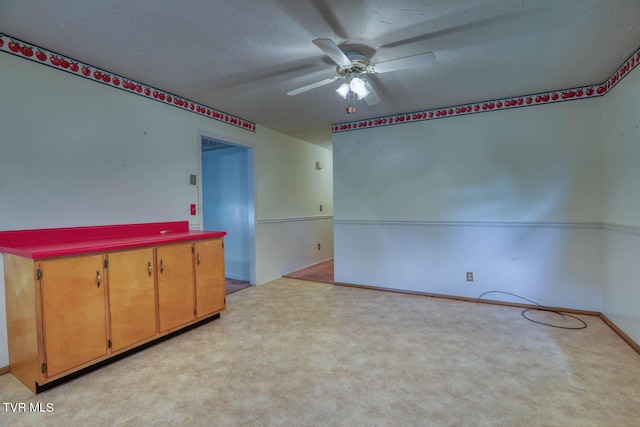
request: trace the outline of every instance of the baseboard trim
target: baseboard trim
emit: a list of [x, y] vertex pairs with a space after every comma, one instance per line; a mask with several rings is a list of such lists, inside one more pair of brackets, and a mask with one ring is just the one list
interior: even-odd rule
[[[444, 299], [458, 301], [489, 304], [521, 308], [537, 308], [538, 306], [530, 304], [525, 304], [484, 299], [479, 301], [475, 298], [430, 293], [371, 286], [339, 282], [334, 282], [335, 285], [362, 289], [367, 290], [373, 290], [421, 296]], [[601, 312], [585, 310], [573, 309], [558, 307], [547, 307], [553, 310], [569, 314], [593, 316], [598, 317], [618, 335], [626, 343], [636, 352], [640, 355], [640, 345], [620, 329], [617, 325]]]
[[297, 268], [296, 269], [282, 275], [282, 277], [287, 277], [287, 275], [291, 274], [297, 271], [305, 269], [331, 260], [335, 258], [334, 257], [330, 257], [323, 260], [319, 261]]
[[[336, 285], [350, 287], [373, 290], [383, 291], [397, 293], [414, 295], [458, 301], [497, 305], [520, 308], [540, 308], [537, 305], [512, 302], [508, 302], [488, 299], [481, 299], [466, 297], [442, 294], [431, 293], [416, 291], [404, 290], [355, 284], [340, 282], [335, 282]], [[592, 316], [599, 316], [601, 312], [586, 310], [574, 309], [559, 307], [551, 307], [547, 306], [546, 308], [556, 311], [572, 314]]]
[[599, 313], [599, 316], [603, 321], [606, 324], [617, 334], [618, 334], [623, 341], [624, 341], [640, 355], [640, 346], [630, 337], [624, 332], [612, 321], [603, 313]]
[[9, 366], [3, 366], [5, 367], [0, 367], [0, 376], [6, 374], [10, 373], [10, 369]]

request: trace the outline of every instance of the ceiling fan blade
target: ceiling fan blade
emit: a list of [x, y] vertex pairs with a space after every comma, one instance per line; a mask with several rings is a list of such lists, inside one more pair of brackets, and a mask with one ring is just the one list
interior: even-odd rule
[[319, 87], [326, 85], [335, 81], [342, 77], [338, 76], [335, 76], [312, 84], [304, 86], [300, 88], [287, 92], [287, 95], [292, 96], [297, 95], [316, 88]]
[[[499, 25], [503, 26], [519, 18], [527, 18], [539, 12], [533, 8], [523, 8], [512, 3], [508, 3], [504, 0], [497, 0], [489, 8], [483, 8], [482, 15], [493, 14], [485, 17], [480, 17], [475, 13], [470, 14], [471, 10], [477, 10], [477, 6], [470, 6], [463, 10], [443, 16], [438, 18], [438, 22], [434, 19], [435, 26], [444, 25], [444, 28], [427, 33], [399, 40], [379, 46], [379, 48], [388, 48], [401, 46], [423, 41], [427, 41], [441, 37], [455, 35], [462, 33], [486, 29], [484, 28]], [[415, 32], [419, 33], [424, 30], [425, 22], [421, 22], [411, 27], [403, 28], [395, 33], [410, 34]], [[474, 16], [475, 20], [468, 22], [468, 16]], [[506, 11], [504, 10], [513, 8], [517, 8], [517, 10]], [[394, 34], [389, 34], [388, 37], [394, 38]]]
[[364, 97], [364, 101], [370, 106], [376, 105], [377, 104], [381, 101], [378, 95], [372, 86], [369, 81], [365, 80], [365, 88], [369, 91], [368, 95]]
[[388, 61], [378, 63], [373, 66], [375, 73], [379, 74], [413, 68], [429, 67], [435, 60], [435, 55], [431, 52], [424, 53]]
[[313, 43], [332, 59], [334, 62], [340, 66], [346, 67], [352, 64], [352, 62], [339, 47], [335, 42], [330, 39], [324, 38], [313, 39]]
[[338, 18], [334, 10], [336, 8], [328, 4], [327, 0], [311, 0], [311, 3], [316, 10], [321, 16], [327, 24], [332, 30], [335, 35], [344, 39], [349, 38], [345, 30], [340, 23]]

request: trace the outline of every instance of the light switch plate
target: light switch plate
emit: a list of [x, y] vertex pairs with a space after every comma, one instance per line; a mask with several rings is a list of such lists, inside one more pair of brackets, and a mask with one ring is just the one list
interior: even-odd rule
[[190, 177], [190, 185], [197, 185], [197, 176], [195, 174], [191, 174]]

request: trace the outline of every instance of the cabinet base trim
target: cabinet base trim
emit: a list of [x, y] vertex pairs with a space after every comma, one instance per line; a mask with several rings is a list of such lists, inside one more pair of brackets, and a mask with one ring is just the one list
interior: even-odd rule
[[0, 375], [2, 375], [6, 374], [10, 372], [10, 367], [8, 366], [3, 366], [5, 367], [0, 367]]
[[220, 312], [210, 317], [201, 320], [148, 342], [139, 346], [113, 356], [104, 360], [55, 380], [46, 383], [42, 385], [35, 383], [36, 394], [48, 390], [61, 384], [67, 382], [117, 361], [145, 349], [160, 343], [173, 337], [196, 328], [207, 323], [220, 318]]

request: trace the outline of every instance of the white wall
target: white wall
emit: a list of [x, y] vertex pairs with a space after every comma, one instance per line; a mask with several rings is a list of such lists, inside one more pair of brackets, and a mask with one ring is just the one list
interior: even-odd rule
[[[551, 305], [600, 311], [600, 222], [602, 199], [602, 177], [598, 99], [585, 100], [339, 133], [334, 135], [335, 263], [335, 281], [441, 294], [475, 297], [488, 290], [510, 291]], [[468, 283], [464, 274], [473, 271], [476, 281]], [[512, 300], [494, 293], [490, 298]]]
[[[259, 221], [256, 233], [259, 237], [256, 250], [264, 254], [260, 261], [260, 268], [263, 274], [268, 280], [272, 280], [299, 269], [308, 266], [333, 258], [333, 219], [329, 216], [323, 217], [306, 217], [277, 220], [265, 220]], [[321, 243], [321, 250], [317, 249], [317, 243]]]
[[[331, 178], [315, 172], [313, 161], [320, 160], [327, 164], [331, 162], [330, 151], [258, 126], [254, 133], [206, 118], [129, 93], [102, 85], [29, 61], [2, 53], [0, 57], [0, 130], [0, 230], [183, 220], [198, 221], [189, 215], [189, 204], [197, 202], [198, 194], [187, 178], [198, 170], [199, 135], [204, 134], [223, 140], [238, 141], [255, 149], [257, 221], [318, 214], [312, 207], [326, 199], [326, 214], [332, 214]], [[271, 235], [256, 233], [256, 283], [265, 283], [274, 275], [289, 272], [292, 266], [282, 260], [287, 254], [274, 258], [267, 248], [295, 246], [296, 242], [284, 242], [284, 238], [297, 240], [299, 235], [278, 235], [274, 242], [262, 241]], [[0, 367], [8, 365], [5, 326], [0, 331]], [[0, 318], [5, 319], [5, 308], [3, 303], [0, 307]], [[0, 278], [0, 292], [4, 293], [4, 280]], [[319, 237], [329, 242], [332, 235]], [[314, 185], [305, 192], [303, 185]]]
[[223, 230], [227, 232], [225, 239], [225, 273], [228, 278], [250, 281], [250, 235], [249, 191], [248, 154], [246, 148], [233, 147], [202, 152], [202, 177], [201, 181], [203, 194], [203, 224], [205, 230]]
[[358, 219], [440, 221], [598, 222], [601, 215], [601, 161], [597, 99], [538, 106], [339, 133], [334, 135], [335, 205], [340, 208], [335, 213], [335, 220]]
[[[256, 261], [263, 281], [270, 281], [303, 266], [311, 265], [333, 257], [332, 221], [333, 217], [333, 179], [332, 152], [322, 148], [310, 150], [292, 138], [282, 137], [278, 144], [266, 143], [257, 148], [261, 160], [257, 166], [257, 203], [256, 252], [265, 255]], [[323, 168], [319, 170], [315, 168], [316, 161], [322, 162]], [[265, 203], [264, 197], [270, 198], [270, 203]], [[321, 250], [317, 249], [317, 243], [321, 243]], [[265, 129], [266, 134], [273, 132]], [[320, 204], [324, 208], [320, 212]]]
[[[335, 280], [339, 282], [361, 284], [378, 287], [473, 298], [477, 298], [484, 292], [494, 290], [514, 293], [546, 305], [600, 311], [600, 232], [597, 226], [500, 223], [496, 224], [474, 223], [410, 223], [342, 222], [336, 220], [334, 227], [335, 235]], [[490, 294], [487, 299], [524, 302], [505, 295]], [[466, 272], [474, 272], [474, 282], [466, 282]]]
[[[279, 134], [266, 128], [260, 128], [265, 140], [257, 149], [261, 160], [257, 165], [257, 174], [259, 178], [257, 182], [257, 197], [258, 201], [257, 216], [260, 220], [294, 217], [301, 217], [333, 215], [333, 180], [332, 151], [307, 144], [300, 144], [298, 139]], [[315, 167], [315, 161], [321, 161], [324, 166], [319, 171]], [[319, 210], [319, 205], [323, 205], [323, 211]]]
[[640, 90], [640, 70], [636, 69], [618, 84], [602, 101], [604, 189], [603, 273], [604, 277], [602, 312], [633, 339], [636, 343], [640, 343], [640, 266], [638, 254], [640, 254], [640, 198], [638, 188], [640, 180], [640, 101], [637, 95]]

